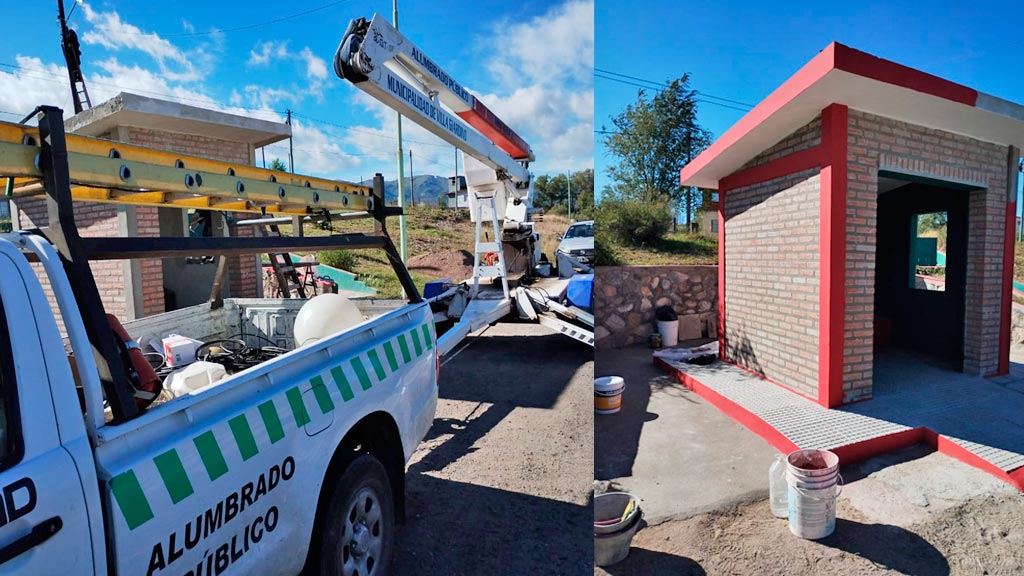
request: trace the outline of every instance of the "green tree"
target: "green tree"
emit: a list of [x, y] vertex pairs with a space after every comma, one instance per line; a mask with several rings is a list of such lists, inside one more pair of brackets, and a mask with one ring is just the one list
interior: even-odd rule
[[643, 201], [668, 200], [684, 213], [688, 229], [692, 224], [694, 215], [701, 203], [703, 194], [690, 187], [682, 187], [679, 182], [679, 170], [712, 142], [712, 134], [700, 126], [697, 120], [697, 93], [689, 88], [689, 74], [684, 74], [650, 98], [645, 90], [640, 90], [635, 103], [629, 105], [619, 114], [611, 118], [614, 130], [603, 142], [618, 162], [607, 169], [613, 183], [612, 197], [633, 198]]
[[283, 161], [279, 158], [275, 158], [271, 160], [268, 169], [277, 171], [288, 172], [287, 167]]
[[552, 176], [546, 175], [537, 176], [534, 180], [534, 195], [533, 202], [534, 206], [550, 211], [564, 213], [568, 212], [569, 204], [569, 196], [571, 192], [572, 212], [575, 219], [585, 219], [592, 215], [594, 203], [594, 173], [592, 168], [576, 172], [572, 172], [571, 179], [566, 173], [560, 173]]

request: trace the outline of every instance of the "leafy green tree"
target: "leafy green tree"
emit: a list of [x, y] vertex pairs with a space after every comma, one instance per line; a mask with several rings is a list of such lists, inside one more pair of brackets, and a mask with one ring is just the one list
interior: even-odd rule
[[702, 194], [693, 188], [680, 186], [679, 170], [712, 142], [712, 134], [700, 126], [697, 120], [697, 93], [689, 88], [689, 74], [684, 75], [670, 82], [663, 90], [650, 97], [645, 90], [638, 91], [637, 100], [611, 119], [614, 129], [604, 142], [607, 148], [619, 160], [607, 170], [613, 181], [613, 197], [635, 198], [641, 201], [669, 200], [684, 213], [688, 228], [692, 224], [694, 215], [702, 200]]
[[283, 161], [279, 158], [273, 158], [268, 166], [268, 169], [277, 171], [288, 172], [287, 167]]
[[594, 175], [593, 168], [572, 173], [571, 178], [565, 173], [556, 174], [552, 176], [546, 175], [537, 176], [534, 180], [534, 206], [550, 211], [564, 213], [568, 212], [570, 192], [571, 196], [573, 218], [578, 219], [586, 219], [593, 213], [594, 199]]

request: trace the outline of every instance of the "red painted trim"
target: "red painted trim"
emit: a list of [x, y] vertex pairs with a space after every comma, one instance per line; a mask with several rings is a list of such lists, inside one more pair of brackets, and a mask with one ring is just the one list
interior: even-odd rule
[[725, 152], [801, 94], [834, 70], [841, 71], [974, 107], [978, 97], [978, 92], [970, 88], [912, 68], [833, 42], [826, 47], [753, 109], [681, 171], [681, 182], [684, 183], [704, 169], [716, 158]]
[[786, 454], [799, 449], [797, 445], [769, 424], [738, 404], [726, 398], [689, 375], [674, 368], [663, 360], [659, 358], [655, 358], [653, 363], [674, 377], [683, 385], [699, 395], [735, 421], [749, 429], [778, 450]]
[[731, 190], [736, 188], [755, 184], [822, 166], [827, 161], [827, 152], [824, 146], [819, 145], [746, 170], [734, 173], [724, 178], [719, 181], [719, 190]]
[[951, 81], [839, 44], [834, 42], [834, 68], [847, 72], [970, 106], [975, 106], [979, 92]]
[[780, 383], [766, 376], [741, 365], [730, 359], [719, 358], [724, 362], [742, 370], [766, 382], [779, 387], [789, 392], [800, 396], [812, 402], [817, 402], [816, 399], [786, 385]]
[[818, 403], [829, 409], [843, 403], [843, 372], [845, 325], [847, 154], [848, 108], [840, 104], [833, 104], [822, 111], [821, 141], [827, 153], [829, 164], [822, 167], [820, 181], [820, 225], [819, 330]]
[[727, 358], [725, 332], [726, 328], [725, 319], [726, 303], [725, 299], [726, 279], [726, 248], [725, 244], [726, 222], [725, 209], [726, 191], [720, 189], [718, 205], [718, 271], [717, 301], [718, 311], [718, 326], [719, 358]]
[[999, 342], [999, 352], [996, 376], [1000, 376], [1008, 374], [1010, 370], [1010, 350], [1013, 280], [1014, 258], [1015, 247], [1014, 238], [1016, 223], [1016, 202], [1008, 202], [1006, 206], [1004, 238], [1002, 291]]
[[925, 429], [925, 440], [940, 452], [978, 469], [989, 473], [1012, 485], [1020, 491], [1024, 492], [1024, 469], [1018, 469], [1007, 472], [971, 452], [947, 438], [929, 429]]
[[910, 447], [923, 442], [925, 429], [918, 427], [887, 435], [831, 449], [831, 451], [837, 454], [844, 465], [862, 461], [877, 455], [895, 451]]
[[[1007, 472], [965, 449], [961, 446], [927, 428], [918, 427], [844, 446], [833, 448], [843, 466], [882, 454], [906, 448], [919, 443], [924, 443], [944, 454], [990, 474], [1012, 485], [1019, 491], [1024, 492], [1024, 467]], [[742, 406], [728, 399], [691, 376], [675, 368], [660, 358], [654, 358], [654, 364], [713, 405], [729, 417], [749, 429], [781, 452], [788, 453], [800, 448], [781, 432]]]
[[717, 140], [681, 170], [680, 177], [683, 183], [703, 169], [715, 158], [727, 150], [787, 104], [833, 69], [835, 43], [828, 46], [736, 123]]

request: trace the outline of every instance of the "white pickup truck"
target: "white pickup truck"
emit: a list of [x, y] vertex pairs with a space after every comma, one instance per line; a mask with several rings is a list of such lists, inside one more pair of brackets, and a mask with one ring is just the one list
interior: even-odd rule
[[[105, 414], [100, 378], [76, 299], [54, 247], [37, 234], [11, 233], [0, 237], [0, 574], [116, 574], [120, 575], [323, 574], [371, 575], [388, 573], [395, 522], [402, 517], [405, 463], [432, 423], [437, 399], [438, 358], [430, 305], [401, 303], [389, 311], [362, 309], [372, 317], [350, 329], [235, 374], [202, 389], [149, 408], [142, 415], [115, 425]], [[53, 311], [28, 257], [39, 261], [58, 307]], [[220, 314], [241, 314], [242, 306], [226, 306]], [[209, 325], [237, 329], [220, 317]], [[58, 311], [68, 338], [60, 337]], [[129, 333], [141, 327], [126, 323]]]

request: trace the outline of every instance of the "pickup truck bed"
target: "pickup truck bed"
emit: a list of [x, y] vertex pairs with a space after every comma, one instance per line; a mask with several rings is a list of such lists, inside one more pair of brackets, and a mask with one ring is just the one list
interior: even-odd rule
[[[123, 323], [125, 328], [148, 353], [147, 345], [153, 338], [158, 339], [170, 333], [175, 333], [202, 341], [227, 338], [238, 335], [251, 346], [260, 346], [268, 344], [263, 338], [273, 341], [275, 345], [289, 350], [294, 348], [293, 328], [295, 318], [306, 299], [234, 298], [227, 298], [219, 309], [204, 303]], [[403, 306], [407, 303], [401, 300], [364, 299], [352, 299], [365, 318], [372, 319]]]

